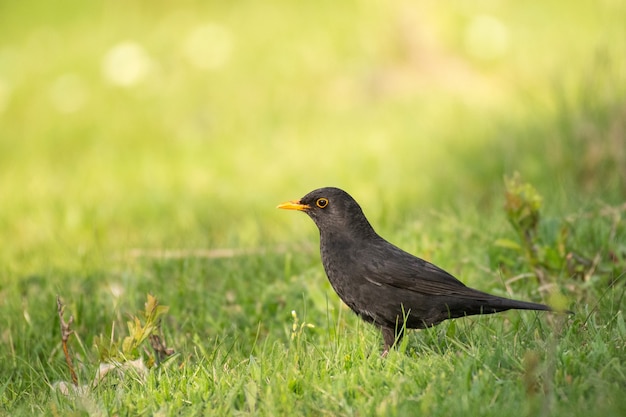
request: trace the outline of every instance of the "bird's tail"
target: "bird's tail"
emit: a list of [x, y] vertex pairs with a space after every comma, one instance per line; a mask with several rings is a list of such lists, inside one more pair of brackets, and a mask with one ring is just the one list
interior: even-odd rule
[[495, 308], [501, 306], [507, 310], [512, 309], [527, 310], [550, 311], [554, 309], [547, 305], [539, 303], [530, 302], [515, 300], [500, 297], [496, 297], [495, 298], [497, 299], [489, 303], [489, 305], [493, 305]]
[[471, 296], [472, 302], [468, 303], [466, 299], [464, 303], [465, 308], [462, 309], [465, 315], [482, 314], [489, 314], [501, 312], [514, 309], [521, 310], [554, 311], [572, 314], [570, 310], [562, 311], [556, 310], [549, 306], [544, 304], [510, 299], [476, 291]]

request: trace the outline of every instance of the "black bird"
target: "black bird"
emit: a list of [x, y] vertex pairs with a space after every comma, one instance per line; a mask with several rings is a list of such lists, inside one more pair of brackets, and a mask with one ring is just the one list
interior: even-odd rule
[[404, 328], [420, 329], [436, 325], [444, 320], [478, 314], [490, 314], [513, 309], [552, 311], [548, 305], [508, 299], [485, 293], [468, 287], [449, 273], [433, 264], [406, 252], [382, 238], [375, 232], [356, 201], [346, 192], [338, 188], [328, 187], [312, 191], [297, 201], [291, 201], [281, 204], [276, 208], [302, 211], [312, 218], [320, 231], [320, 247], [322, 263], [331, 285], [342, 300], [363, 319], [381, 328], [384, 344], [383, 357], [402, 337]]

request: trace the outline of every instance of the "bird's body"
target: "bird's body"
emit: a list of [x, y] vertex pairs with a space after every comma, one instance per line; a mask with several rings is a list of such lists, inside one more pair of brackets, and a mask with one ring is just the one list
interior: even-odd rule
[[424, 328], [435, 325], [447, 319], [479, 314], [489, 314], [512, 309], [541, 310], [552, 310], [547, 305], [514, 300], [488, 294], [468, 287], [449, 273], [431, 263], [410, 254], [385, 240], [376, 233], [366, 218], [357, 202], [342, 189], [327, 187], [312, 191], [298, 201], [281, 204], [279, 208], [304, 211], [314, 220], [320, 232], [320, 249], [323, 266], [333, 288], [344, 302], [363, 319], [380, 327], [383, 335], [385, 347], [384, 354], [403, 335], [403, 328]]

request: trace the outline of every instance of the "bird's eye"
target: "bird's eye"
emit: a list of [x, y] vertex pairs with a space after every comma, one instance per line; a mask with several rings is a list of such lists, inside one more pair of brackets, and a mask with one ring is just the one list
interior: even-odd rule
[[324, 198], [319, 198], [316, 202], [317, 207], [322, 208], [322, 209], [326, 207], [327, 206], [329, 202], [328, 199]]

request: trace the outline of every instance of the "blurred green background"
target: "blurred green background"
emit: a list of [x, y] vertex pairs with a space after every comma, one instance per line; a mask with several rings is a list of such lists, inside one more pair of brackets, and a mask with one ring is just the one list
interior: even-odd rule
[[[626, 0], [533, 1], [262, 1], [4, 1], [0, 1], [0, 415], [95, 415], [89, 399], [106, 415], [197, 415], [213, 410], [215, 415], [355, 415], [405, 415], [419, 408], [424, 415], [538, 415], [542, 404], [556, 403], [554, 415], [623, 415], [624, 291], [626, 172]], [[411, 337], [409, 352], [378, 360], [379, 333], [343, 308], [323, 274], [317, 253], [317, 229], [304, 215], [276, 210], [276, 205], [322, 186], [339, 186], [353, 194], [378, 232], [394, 243], [442, 266], [470, 285], [503, 296], [554, 303], [547, 293], [559, 293], [576, 315], [560, 329], [550, 315], [516, 313], [450, 322]], [[99, 352], [127, 336], [126, 322], [143, 304], [148, 292], [170, 308], [162, 329], [167, 343], [179, 353], [169, 364], [151, 371], [148, 382], [132, 378], [95, 389], [77, 399], [60, 396], [53, 383], [70, 380], [61, 347], [55, 300], [59, 294], [75, 320], [69, 346], [82, 384], [92, 380], [103, 358]], [[543, 196], [535, 262], [525, 255], [504, 213], [504, 178], [517, 172]], [[544, 384], [530, 390], [536, 359], [546, 368]], [[532, 274], [543, 267], [549, 276], [543, 283]]]
[[333, 185], [347, 189], [361, 202], [372, 221], [384, 230], [396, 230], [422, 210], [489, 210], [501, 205], [502, 176], [517, 170], [549, 197], [546, 206], [572, 211], [587, 200], [622, 201], [626, 193], [625, 119], [626, 3], [620, 0], [519, 2], [507, 1], [318, 1], [314, 2], [184, 1], [65, 1], [57, 2], [29, 1], [0, 2], [0, 233], [2, 262], [10, 268], [38, 268], [78, 261], [88, 253], [125, 253], [127, 249], [255, 247], [307, 240], [316, 232], [300, 218], [275, 211], [276, 204], [322, 186]]

